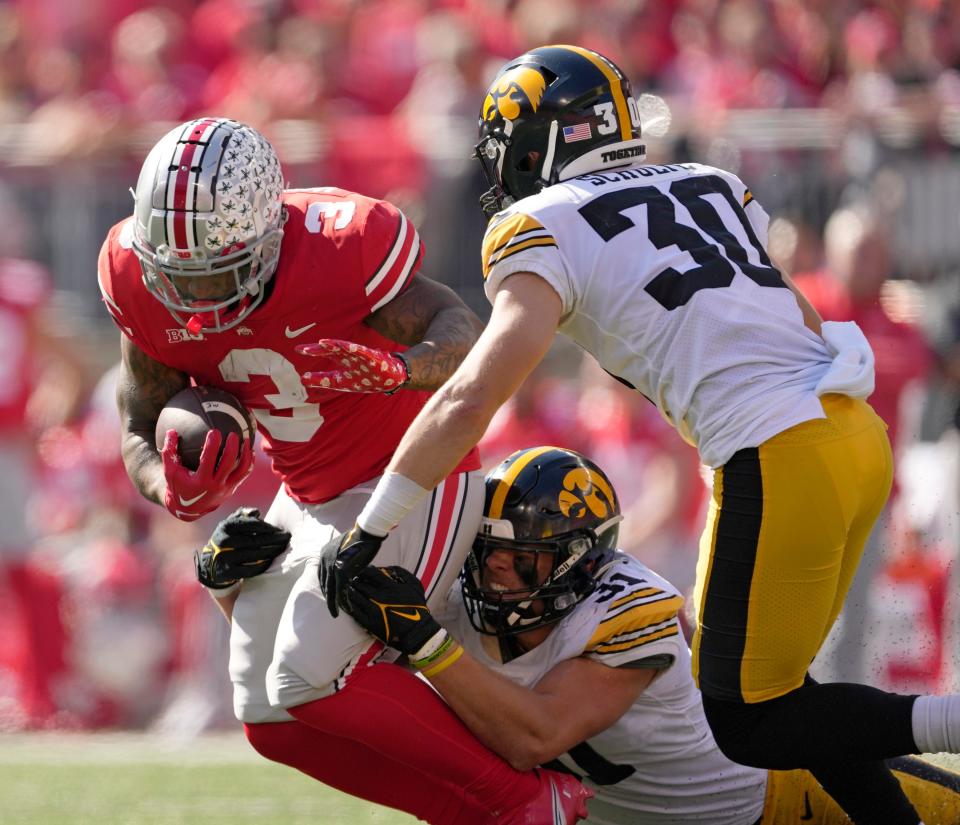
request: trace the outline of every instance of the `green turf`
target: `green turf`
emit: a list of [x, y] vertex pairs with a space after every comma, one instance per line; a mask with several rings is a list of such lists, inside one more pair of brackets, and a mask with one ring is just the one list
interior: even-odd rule
[[285, 825], [408, 825], [417, 821], [412, 817], [347, 796], [289, 769], [250, 755], [248, 745], [239, 737], [217, 737], [174, 746], [147, 736], [88, 737], [44, 735], [40, 736], [0, 736], [0, 824], [5, 825], [199, 825], [210, 823]]
[[[239, 734], [207, 736], [187, 741], [172, 741], [156, 736], [136, 734], [93, 735], [35, 734], [31, 735], [0, 735], [0, 825], [227, 825], [413, 825], [415, 818], [344, 795], [289, 769], [257, 757]], [[941, 754], [930, 760], [958, 771], [960, 758]]]

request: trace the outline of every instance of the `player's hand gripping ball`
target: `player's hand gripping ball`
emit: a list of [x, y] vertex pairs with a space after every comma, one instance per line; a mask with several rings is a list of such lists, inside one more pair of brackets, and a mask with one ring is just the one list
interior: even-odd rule
[[214, 510], [234, 493], [253, 469], [255, 424], [250, 412], [231, 394], [213, 387], [188, 387], [171, 398], [160, 413], [156, 427], [156, 442], [161, 454], [167, 486], [164, 503], [168, 510], [180, 520], [192, 521]]

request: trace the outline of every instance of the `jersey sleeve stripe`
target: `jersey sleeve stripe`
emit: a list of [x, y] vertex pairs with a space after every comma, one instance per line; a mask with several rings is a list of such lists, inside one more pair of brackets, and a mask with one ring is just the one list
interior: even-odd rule
[[487, 259], [489, 267], [496, 263], [498, 259], [502, 256], [509, 250], [513, 249], [522, 244], [528, 244], [533, 240], [545, 239], [555, 243], [555, 239], [546, 230], [540, 229], [533, 229], [515, 235], [509, 239], [503, 244], [491, 252]]
[[529, 237], [540, 236], [550, 237], [549, 233], [542, 227], [538, 225], [527, 229], [516, 232], [506, 239], [498, 246], [492, 250], [489, 257], [493, 258], [502, 250], [521, 239]]
[[112, 319], [115, 323], [128, 338], [133, 339], [133, 333], [131, 328], [125, 324], [122, 312], [120, 308], [104, 288], [98, 272], [98, 283], [99, 281], [103, 300]]
[[497, 255], [512, 244], [519, 238], [530, 237], [537, 233], [542, 233], [549, 238], [549, 234], [537, 220], [523, 213], [515, 213], [509, 215], [498, 223], [492, 225], [486, 232], [482, 246], [483, 278], [487, 277], [489, 268], [495, 260]]
[[408, 225], [404, 213], [400, 212], [395, 235], [391, 246], [384, 259], [367, 281], [365, 286], [368, 296], [372, 290], [376, 288], [400, 253], [403, 246]]
[[659, 590], [651, 588], [644, 592], [639, 592], [632, 597], [625, 597], [612, 604], [608, 609], [608, 614], [600, 624], [601, 628], [604, 623], [617, 621], [619, 617], [632, 611], [647, 608], [651, 605], [664, 604], [671, 604], [673, 600], [679, 600], [676, 608], [677, 612], [684, 602], [682, 597]]
[[364, 287], [368, 298], [374, 301], [373, 294], [386, 280], [392, 282], [397, 273], [396, 266], [397, 260], [402, 258], [403, 254], [411, 248], [411, 234], [415, 243], [419, 244], [419, 237], [415, 228], [411, 233], [411, 227], [406, 215], [400, 212], [400, 225], [389, 253], [383, 262], [370, 278]]
[[612, 610], [626, 604], [637, 601], [639, 599], [645, 599], [649, 597], [664, 594], [665, 591], [655, 587], [649, 587], [634, 591], [620, 598], [615, 600], [611, 603], [610, 608]]
[[[414, 230], [412, 234], [412, 241], [403, 264], [399, 269], [395, 268], [389, 279], [383, 283], [381, 290], [367, 293], [371, 301], [371, 311], [375, 311], [388, 303], [402, 291], [416, 272], [421, 258], [422, 248], [418, 233]], [[390, 283], [389, 289], [385, 288]]]
[[672, 625], [635, 638], [617, 642], [609, 642], [600, 644], [588, 651], [598, 655], [611, 655], [638, 648], [666, 638], [679, 636], [679, 626], [675, 623]]
[[548, 235], [544, 237], [534, 238], [510, 246], [493, 259], [487, 262], [487, 271], [496, 264], [510, 257], [519, 252], [532, 247], [545, 247], [549, 246], [556, 247], [557, 245], [554, 239]]
[[599, 623], [587, 645], [588, 649], [607, 643], [627, 635], [633, 636], [638, 633], [646, 633], [668, 622], [674, 622], [679, 611], [683, 604], [683, 600], [681, 596], [661, 592], [659, 596], [647, 601], [639, 602], [615, 608], [617, 612], [608, 616]]

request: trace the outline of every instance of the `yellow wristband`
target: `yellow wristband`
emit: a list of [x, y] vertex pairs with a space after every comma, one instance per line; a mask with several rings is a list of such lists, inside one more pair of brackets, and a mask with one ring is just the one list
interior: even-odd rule
[[457, 649], [437, 665], [429, 669], [421, 671], [422, 675], [428, 679], [435, 676], [453, 664], [461, 657], [464, 652], [464, 648], [458, 645]]

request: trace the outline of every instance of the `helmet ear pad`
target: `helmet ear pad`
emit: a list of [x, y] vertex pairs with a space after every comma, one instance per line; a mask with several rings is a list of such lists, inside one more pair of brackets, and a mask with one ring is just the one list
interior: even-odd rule
[[549, 124], [538, 124], [534, 127], [522, 131], [518, 138], [512, 138], [507, 148], [504, 160], [502, 174], [504, 190], [516, 201], [540, 191], [545, 184], [543, 177], [543, 167], [547, 156], [546, 145], [549, 135]]

